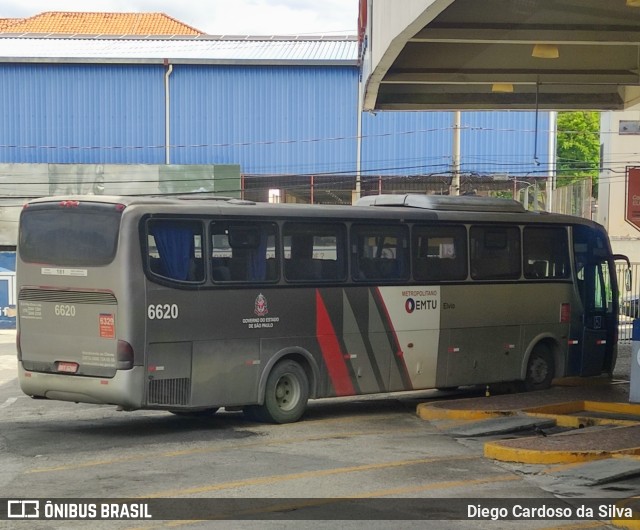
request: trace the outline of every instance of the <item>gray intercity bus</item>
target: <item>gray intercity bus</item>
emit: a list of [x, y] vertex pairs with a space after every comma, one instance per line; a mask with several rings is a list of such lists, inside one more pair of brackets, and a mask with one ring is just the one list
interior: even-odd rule
[[123, 409], [161, 409], [180, 414], [211, 414], [221, 407], [240, 407], [258, 420], [285, 423], [300, 419], [308, 399], [518, 381], [528, 390], [547, 389], [554, 377], [612, 373], [616, 356], [618, 297], [614, 260], [604, 228], [594, 222], [574, 217], [525, 211], [518, 202], [474, 197], [441, 197], [412, 194], [365, 197], [354, 206], [270, 204], [231, 199], [77, 196], [32, 200], [21, 213], [17, 261], [19, 382], [25, 394], [57, 400], [115, 405]]

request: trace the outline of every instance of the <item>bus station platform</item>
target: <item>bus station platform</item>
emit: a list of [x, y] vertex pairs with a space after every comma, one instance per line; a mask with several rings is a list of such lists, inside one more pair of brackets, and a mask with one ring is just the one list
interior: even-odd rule
[[[640, 477], [640, 404], [629, 403], [630, 382], [597, 377], [555, 380], [551, 389], [537, 392], [504, 394], [420, 403], [417, 408], [418, 417], [429, 421], [444, 433], [456, 438], [472, 438], [483, 440], [484, 456], [502, 462], [547, 465], [543, 473], [552, 479], [585, 487], [601, 486], [606, 488], [619, 481], [636, 480]], [[612, 519], [614, 525], [631, 530], [640, 530], [640, 497], [631, 497], [618, 500], [615, 506], [632, 508], [633, 519]]]
[[417, 413], [420, 418], [432, 421], [442, 430], [455, 437], [490, 437], [484, 444], [484, 456], [500, 461], [530, 464], [552, 464], [586, 462], [612, 458], [626, 458], [625, 467], [634, 469], [640, 477], [640, 404], [629, 404], [629, 382], [612, 380], [607, 378], [557, 380], [549, 390], [534, 392], [507, 394], [423, 403], [418, 405]]

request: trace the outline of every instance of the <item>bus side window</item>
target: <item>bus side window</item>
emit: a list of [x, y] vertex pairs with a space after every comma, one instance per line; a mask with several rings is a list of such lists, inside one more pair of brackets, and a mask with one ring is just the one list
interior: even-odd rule
[[416, 226], [413, 231], [414, 251], [413, 264], [414, 278], [418, 281], [462, 280], [467, 278], [467, 241], [466, 226], [435, 226]]
[[212, 278], [214, 282], [269, 282], [277, 280], [278, 274], [276, 244], [276, 227], [274, 223], [214, 221], [211, 225], [212, 248], [211, 265]]
[[523, 235], [524, 277], [528, 279], [564, 279], [570, 276], [568, 245], [568, 236], [565, 228], [547, 227], [525, 227]]
[[352, 275], [355, 280], [375, 280], [379, 281], [407, 279], [409, 268], [408, 249], [409, 249], [407, 228], [403, 226], [389, 226], [353, 225], [351, 241], [352, 249]]
[[480, 280], [518, 279], [520, 277], [521, 269], [520, 228], [515, 226], [472, 226], [470, 230], [470, 249], [471, 275], [473, 279]]
[[283, 227], [284, 265], [284, 274], [286, 279], [292, 281], [339, 281], [344, 279], [345, 260], [344, 255], [345, 241], [344, 226], [339, 224], [297, 223], [287, 222]]
[[184, 282], [202, 282], [204, 278], [204, 271], [202, 251], [202, 224], [198, 222], [175, 219], [169, 219], [157, 220], [153, 219], [148, 222], [147, 248], [148, 252], [147, 261], [149, 269], [153, 274], [173, 280]]

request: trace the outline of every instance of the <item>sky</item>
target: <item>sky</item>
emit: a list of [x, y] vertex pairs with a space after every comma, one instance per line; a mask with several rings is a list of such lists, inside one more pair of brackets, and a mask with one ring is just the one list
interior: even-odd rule
[[358, 10], [358, 0], [90, 0], [1, 0], [0, 5], [0, 18], [27, 18], [46, 11], [140, 12], [162, 12], [203, 32], [216, 35], [320, 35], [339, 36], [356, 34]]

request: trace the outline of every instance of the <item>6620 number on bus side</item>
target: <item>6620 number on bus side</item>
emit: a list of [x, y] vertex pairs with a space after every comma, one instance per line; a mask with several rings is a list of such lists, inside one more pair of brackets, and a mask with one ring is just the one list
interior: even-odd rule
[[177, 319], [179, 315], [179, 310], [177, 304], [152, 304], [148, 306], [147, 313], [148, 319], [152, 320], [156, 320]]
[[76, 313], [76, 308], [74, 305], [64, 304], [56, 304], [54, 307], [54, 313], [56, 316], [67, 317], [75, 317]]

